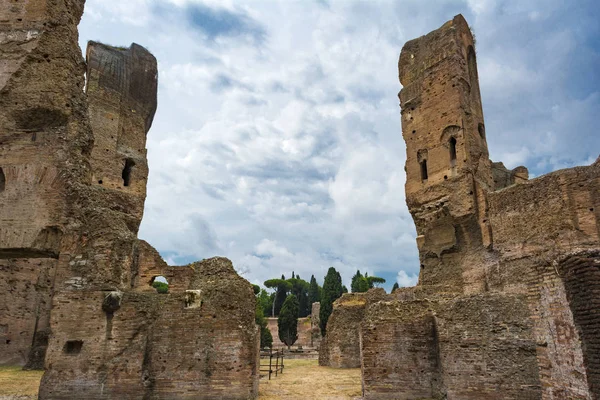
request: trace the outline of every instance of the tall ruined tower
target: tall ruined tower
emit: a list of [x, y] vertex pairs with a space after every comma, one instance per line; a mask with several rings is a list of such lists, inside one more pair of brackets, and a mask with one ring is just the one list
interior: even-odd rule
[[416, 225], [421, 262], [421, 283], [434, 284], [460, 284], [461, 271], [451, 269], [443, 265], [448, 258], [456, 258], [459, 254], [491, 243], [485, 217], [485, 202], [483, 192], [493, 188], [492, 165], [488, 155], [473, 36], [464, 18], [459, 15], [438, 29], [425, 36], [407, 42], [402, 49], [399, 62], [399, 77], [403, 87], [400, 94], [403, 136], [407, 146], [406, 171], [406, 193], [407, 203]]
[[[147, 179], [146, 138], [157, 107], [157, 62], [154, 56], [136, 43], [127, 48], [89, 42], [84, 63], [78, 43], [77, 25], [82, 15], [85, 0], [29, 0], [0, 3], [0, 46], [0, 273], [5, 279], [0, 279], [0, 365], [17, 364], [45, 370], [39, 389], [39, 399], [84, 399], [215, 398], [242, 399], [256, 398], [258, 390], [259, 336], [254, 317], [255, 299], [251, 284], [237, 275], [230, 260], [217, 257], [182, 267], [169, 267], [154, 248], [136, 237], [143, 214]], [[157, 276], [169, 276], [169, 293], [159, 294], [150, 286]]]

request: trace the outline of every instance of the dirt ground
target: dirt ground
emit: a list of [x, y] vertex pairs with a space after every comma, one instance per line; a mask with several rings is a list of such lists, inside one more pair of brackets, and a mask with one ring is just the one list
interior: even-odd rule
[[[318, 366], [317, 360], [285, 360], [284, 372], [276, 377], [272, 376], [270, 382], [267, 377], [260, 380], [259, 393], [259, 400], [315, 399], [324, 400], [349, 400], [360, 399], [361, 393], [361, 384], [360, 369], [336, 369]], [[19, 367], [0, 367], [0, 400], [24, 400], [37, 399], [38, 388], [43, 371], [24, 371]]]
[[337, 369], [326, 367], [320, 367], [317, 360], [284, 360], [284, 373], [276, 377], [272, 376], [270, 381], [266, 378], [261, 378], [259, 386], [259, 400], [309, 399], [330, 400], [352, 400], [361, 398], [361, 378], [360, 369]]
[[13, 366], [8, 367], [0, 366], [0, 400], [22, 400], [37, 399], [38, 390], [43, 371], [23, 371], [21, 367]]

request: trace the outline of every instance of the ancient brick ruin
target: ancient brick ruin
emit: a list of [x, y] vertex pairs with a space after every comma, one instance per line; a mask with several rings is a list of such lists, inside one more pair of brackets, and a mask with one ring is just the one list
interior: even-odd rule
[[374, 289], [364, 293], [345, 293], [333, 303], [333, 311], [328, 321], [327, 328], [327, 332], [321, 343], [321, 347], [319, 353], [319, 365], [337, 368], [358, 368], [361, 366], [360, 345], [360, 325], [364, 318], [364, 314], [367, 303], [375, 302], [385, 298], [385, 291], [382, 289]]
[[[407, 146], [406, 191], [407, 203], [416, 225], [421, 267], [418, 286], [399, 290], [381, 300], [366, 302], [363, 320], [346, 324], [345, 329], [359, 327], [364, 399], [600, 399], [600, 159], [592, 165], [561, 170], [530, 180], [526, 168], [520, 166], [511, 171], [489, 160], [472, 33], [461, 15], [427, 35], [407, 42], [402, 49], [399, 62], [399, 75], [403, 88], [400, 93], [403, 136]], [[342, 303], [333, 311], [325, 340], [330, 352], [343, 344], [333, 342], [329, 334], [342, 328], [335, 325], [346, 311]], [[355, 351], [346, 353], [351, 360], [355, 360]], [[343, 366], [344, 362], [338, 360], [329, 364]]]
[[[79, 48], [77, 26], [83, 11], [84, 0], [28, 0], [0, 3], [0, 37], [0, 270], [5, 278], [0, 283], [0, 363], [46, 369], [40, 388], [40, 399], [177, 398], [218, 398], [247, 399], [257, 397], [259, 335], [254, 320], [254, 296], [251, 284], [237, 275], [229, 259], [213, 258], [181, 267], [169, 267], [149, 244], [136, 238], [145, 202], [148, 171], [145, 144], [157, 105], [157, 66], [155, 58], [140, 45], [120, 48], [89, 42], [84, 63]], [[170, 284], [169, 294], [159, 294], [150, 286], [157, 276], [165, 276]]]
[[[152, 246], [137, 238], [145, 201], [148, 172], [145, 143], [157, 106], [157, 67], [155, 58], [143, 47], [117, 48], [90, 41], [84, 61], [77, 43], [77, 25], [83, 12], [84, 0], [25, 0], [0, 2], [0, 78], [0, 271], [5, 279], [0, 281], [0, 363], [46, 369], [40, 389], [40, 399], [109, 399], [208, 398], [249, 399], [257, 397], [259, 335], [254, 320], [253, 286], [237, 275], [229, 260], [217, 257], [180, 267], [168, 266]], [[418, 286], [384, 294], [381, 290], [345, 295], [336, 302], [321, 347], [320, 364], [338, 367], [361, 367], [364, 399], [600, 399], [600, 163], [558, 171], [530, 180], [524, 166], [511, 170], [489, 159], [473, 39], [465, 19], [459, 15], [432, 33], [404, 44], [399, 60], [400, 94], [403, 136], [407, 145], [406, 198], [417, 229], [421, 268]], [[304, 342], [319, 343], [317, 318], [305, 329]], [[160, 275], [169, 281], [169, 294], [159, 294], [150, 285]]]

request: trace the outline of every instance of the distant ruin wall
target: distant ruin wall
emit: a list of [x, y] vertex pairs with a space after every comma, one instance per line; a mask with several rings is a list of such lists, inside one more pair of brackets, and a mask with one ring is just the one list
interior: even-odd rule
[[[298, 318], [298, 323], [297, 328], [298, 338], [293, 347], [312, 347], [311, 338], [311, 317], [306, 317], [304, 318]], [[273, 346], [278, 348], [287, 347], [279, 338], [278, 331], [278, 318], [267, 318], [268, 323], [268, 327], [272, 335], [273, 339]]]
[[311, 346], [315, 348], [319, 349], [322, 339], [320, 325], [320, 302], [314, 302], [311, 306]]

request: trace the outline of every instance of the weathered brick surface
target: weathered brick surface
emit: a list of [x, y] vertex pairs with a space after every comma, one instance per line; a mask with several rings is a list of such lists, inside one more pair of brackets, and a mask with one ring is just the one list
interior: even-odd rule
[[523, 296], [506, 296], [502, 294], [469, 296], [452, 299], [393, 300], [376, 303], [369, 307], [361, 329], [363, 385], [365, 399], [410, 399], [431, 398], [468, 399], [540, 399], [540, 386], [535, 355], [536, 348], [527, 303]]
[[361, 366], [360, 355], [360, 338], [359, 340], [360, 325], [364, 317], [365, 308], [371, 303], [376, 302], [385, 297], [385, 291], [379, 288], [377, 289], [372, 289], [365, 293], [348, 293], [344, 294], [334, 302], [332, 313], [327, 323], [327, 334], [322, 340], [319, 352], [319, 365], [340, 368], [357, 368]]
[[[152, 247], [136, 238], [143, 211], [148, 171], [145, 142], [156, 108], [157, 68], [155, 57], [139, 45], [121, 49], [92, 42], [88, 46], [85, 65], [77, 42], [77, 25], [83, 11], [84, 0], [1, 2], [0, 14], [9, 18], [0, 24], [0, 268], [7, 277], [0, 284], [0, 336], [3, 340], [0, 362], [39, 364], [45, 360], [45, 370], [40, 389], [40, 399], [178, 398], [249, 399], [257, 397], [259, 336], [254, 320], [254, 297], [251, 285], [236, 274], [229, 259], [215, 258], [181, 267], [168, 267]], [[149, 286], [157, 275], [171, 280], [169, 294], [159, 294]], [[88, 84], [83, 92], [84, 71]]]
[[44, 367], [45, 345], [49, 331], [49, 316], [51, 304], [52, 286], [56, 259], [0, 259], [0, 299], [0, 364], [9, 365], [25, 365], [29, 368], [39, 369]]
[[565, 286], [569, 303], [577, 330], [581, 340], [587, 378], [591, 393], [596, 398], [600, 398], [600, 341], [599, 337], [600, 325], [600, 250], [569, 257], [561, 261], [559, 265], [559, 270]]
[[[598, 310], [599, 276], [600, 163], [558, 171], [530, 180], [526, 168], [518, 167], [511, 171], [489, 160], [471, 32], [463, 18], [458, 16], [437, 30], [405, 44], [399, 61], [403, 136], [407, 145], [407, 203], [417, 228], [421, 268], [418, 287], [397, 291], [384, 302], [367, 307], [361, 326], [361, 346], [363, 366], [363, 386], [366, 398], [531, 399], [600, 399]], [[397, 365], [400, 358], [411, 359], [406, 365]], [[418, 368], [419, 378], [406, 378]]]
[[[108, 292], [94, 292], [78, 291], [60, 293], [55, 299], [57, 304], [52, 314], [53, 326], [69, 327], [52, 336], [47, 358], [47, 371], [43, 379], [39, 398], [68, 399], [76, 392], [80, 398], [93, 399], [124, 398], [134, 399], [161, 398], [251, 399], [256, 397], [257, 385], [258, 331], [254, 323], [251, 285], [236, 274], [230, 261], [223, 258], [214, 258], [189, 265], [195, 273], [188, 289], [200, 291], [195, 303], [190, 304], [187, 291], [170, 290], [170, 294], [124, 291], [120, 307], [112, 315], [102, 310], [102, 303]], [[75, 340], [83, 341], [79, 354], [69, 354], [65, 343]], [[239, 290], [231, 290], [232, 285]]]
[[460, 297], [447, 303], [441, 303], [436, 315], [436, 328], [442, 377], [445, 391], [449, 399], [515, 399], [539, 399], [541, 391], [536, 356], [536, 345], [533, 333], [533, 328], [525, 296], [494, 293]]
[[327, 323], [327, 333], [322, 342], [319, 353], [319, 365], [340, 368], [356, 368], [360, 367], [359, 325], [364, 316], [364, 312], [367, 302], [366, 293], [347, 293], [334, 302], [332, 313]]
[[429, 301], [403, 301], [393, 300], [374, 303], [368, 309], [365, 320], [361, 326], [360, 334], [362, 358], [362, 375], [363, 395], [366, 400], [375, 399], [432, 399], [441, 393], [441, 381], [438, 350], [433, 312]]
[[83, 64], [77, 41], [77, 24], [83, 10], [83, 1], [64, 1], [53, 3], [42, 0], [26, 0], [17, 2], [0, 2], [0, 13], [4, 19], [0, 26], [0, 263], [2, 270], [2, 290], [0, 294], [0, 363], [27, 364], [33, 368], [43, 365], [44, 345], [48, 332], [50, 297], [63, 237], [69, 226], [78, 222], [69, 219], [69, 211], [73, 205], [71, 196], [74, 184], [85, 178], [89, 170], [85, 154], [89, 152], [92, 141], [91, 132], [86, 122], [86, 106], [83, 96]]

